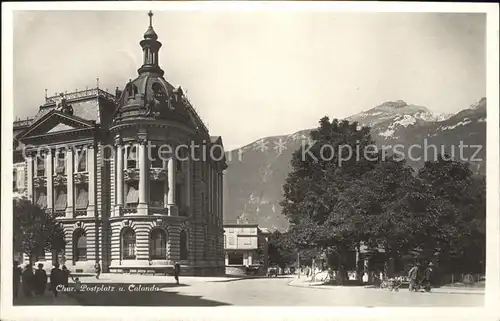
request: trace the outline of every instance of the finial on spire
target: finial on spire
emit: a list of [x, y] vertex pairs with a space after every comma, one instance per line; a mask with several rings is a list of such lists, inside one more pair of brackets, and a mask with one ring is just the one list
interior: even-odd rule
[[99, 77], [96, 78], [97, 89], [99, 89]]
[[45, 89], [45, 99], [47, 99], [47, 97], [48, 89]]
[[150, 10], [148, 14], [149, 18], [149, 26], [152, 27], [152, 20], [153, 14], [151, 10]]

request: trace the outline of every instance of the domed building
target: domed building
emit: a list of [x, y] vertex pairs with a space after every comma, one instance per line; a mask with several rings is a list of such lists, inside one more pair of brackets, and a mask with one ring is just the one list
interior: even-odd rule
[[43, 262], [48, 269], [57, 260], [75, 272], [91, 271], [96, 262], [100, 262], [104, 271], [121, 273], [125, 272], [152, 273], [167, 272], [178, 261], [183, 274], [202, 275], [224, 274], [224, 236], [222, 212], [223, 172], [227, 168], [221, 137], [212, 137], [180, 87], [176, 88], [163, 78], [164, 73], [159, 64], [159, 52], [162, 45], [152, 25], [152, 13], [149, 12], [150, 24], [140, 44], [143, 52], [143, 64], [138, 70], [138, 76], [113, 95], [99, 88], [47, 97], [34, 119], [14, 122], [14, 190], [56, 215], [64, 227], [66, 239], [66, 249], [57, 253], [37, 253], [33, 260]]

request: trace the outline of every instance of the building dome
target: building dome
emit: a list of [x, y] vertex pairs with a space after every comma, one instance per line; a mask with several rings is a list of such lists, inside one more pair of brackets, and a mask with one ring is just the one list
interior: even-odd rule
[[120, 97], [113, 121], [115, 123], [123, 122], [141, 119], [159, 119], [176, 121], [184, 123], [188, 123], [191, 119], [186, 104], [188, 104], [181, 88], [175, 88], [162, 77], [153, 73], [144, 73], [135, 79], [128, 82], [125, 87]]
[[164, 73], [159, 64], [159, 51], [161, 44], [157, 39], [158, 37], [152, 26], [152, 13], [149, 12], [150, 24], [144, 35], [144, 39], [140, 42], [144, 55], [143, 65], [138, 70], [139, 76], [126, 84], [123, 91], [117, 90], [117, 95], [119, 98], [113, 120], [113, 124], [117, 125], [122, 122], [135, 121], [143, 119], [159, 119], [189, 123], [192, 119], [189, 112], [189, 104], [180, 87], [176, 89], [162, 77]]

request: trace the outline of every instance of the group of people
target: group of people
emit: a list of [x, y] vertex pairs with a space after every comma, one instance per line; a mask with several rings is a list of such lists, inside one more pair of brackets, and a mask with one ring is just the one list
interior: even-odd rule
[[[29, 297], [33, 295], [43, 295], [47, 289], [48, 277], [43, 264], [39, 262], [38, 267], [34, 272], [32, 264], [27, 264], [22, 270], [19, 266], [18, 262], [14, 260], [13, 281], [13, 295], [15, 299], [18, 295], [19, 289], [22, 283], [22, 289], [25, 296]], [[52, 291], [56, 297], [58, 296], [57, 286], [60, 285], [68, 286], [69, 277], [73, 278], [64, 264], [60, 269], [59, 263], [55, 263], [53, 268], [50, 273], [50, 291]]]
[[417, 291], [422, 286], [426, 291], [430, 291], [432, 284], [432, 279], [434, 272], [434, 264], [431, 262], [425, 267], [418, 262], [416, 265], [411, 268], [408, 275], [409, 279], [409, 291]]

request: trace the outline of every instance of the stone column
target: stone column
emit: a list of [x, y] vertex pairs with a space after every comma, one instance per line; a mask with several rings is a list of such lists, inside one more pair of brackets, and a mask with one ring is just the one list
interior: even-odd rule
[[164, 208], [167, 208], [168, 206], [169, 189], [168, 170], [167, 166], [168, 160], [163, 160], [163, 169], [166, 170], [167, 170], [167, 176], [165, 180], [164, 181]]
[[139, 176], [140, 174], [139, 181], [139, 201], [137, 209], [138, 213], [142, 215], [147, 215], [147, 185], [149, 173], [148, 172], [148, 161], [145, 143], [145, 141], [141, 141], [139, 145]]
[[123, 174], [124, 170], [123, 165], [124, 167], [124, 159], [123, 148], [119, 141], [116, 146], [116, 160], [115, 164], [116, 174], [115, 190], [116, 196], [115, 212], [115, 216], [120, 216], [120, 209], [124, 204], [124, 176]]
[[220, 228], [220, 226], [222, 219], [221, 215], [222, 211], [222, 207], [221, 198], [222, 190], [221, 173], [217, 173], [217, 202], [218, 206], [217, 211], [218, 222], [219, 224], [218, 228]]
[[74, 208], [74, 161], [73, 148], [68, 148], [66, 154], [66, 164], [67, 186], [67, 199], [66, 218], [73, 218]]
[[209, 216], [210, 214], [209, 220], [212, 221], [213, 209], [213, 199], [212, 195], [213, 191], [213, 175], [212, 164], [210, 163], [208, 163], [208, 179], [207, 183], [208, 191], [208, 206]]
[[32, 155], [31, 154], [26, 156], [27, 168], [27, 195], [28, 199], [34, 202], [33, 195], [33, 188], [34, 164], [34, 159]]
[[86, 152], [87, 158], [88, 182], [88, 201], [87, 216], [91, 217], [95, 217], [96, 193], [96, 173], [97, 169], [95, 165], [96, 163], [95, 159], [96, 155], [95, 154], [95, 150], [93, 145], [89, 145], [87, 149], [87, 154]]
[[175, 198], [176, 178], [176, 165], [175, 158], [172, 156], [168, 161], [168, 190], [167, 205], [169, 209], [169, 215], [172, 216], [177, 216], [177, 210], [175, 202]]
[[53, 210], [54, 206], [54, 199], [53, 178], [53, 166], [52, 151], [53, 150], [49, 149], [45, 156], [45, 174], [47, 182], [47, 209]]

